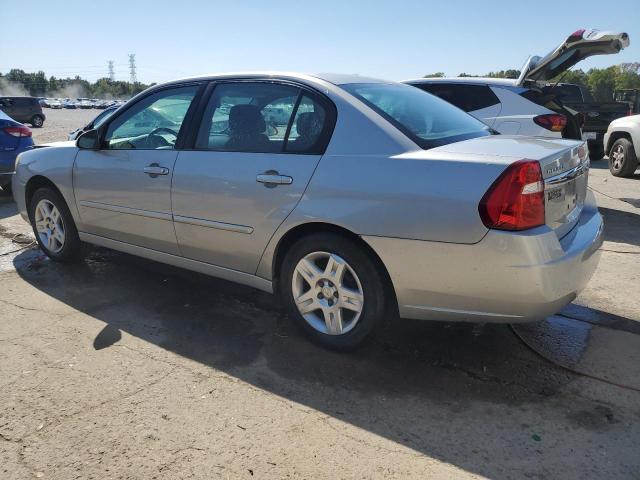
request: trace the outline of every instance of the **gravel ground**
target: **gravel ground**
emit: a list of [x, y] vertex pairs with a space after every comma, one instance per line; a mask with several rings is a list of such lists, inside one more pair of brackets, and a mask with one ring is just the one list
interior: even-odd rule
[[87, 124], [101, 112], [101, 110], [95, 109], [77, 109], [73, 110], [61, 109], [43, 109], [46, 119], [43, 128], [32, 128], [34, 143], [41, 144], [56, 141], [67, 140], [67, 135], [74, 130]]
[[[0, 479], [98, 479], [259, 478], [610, 479], [640, 479], [640, 303], [636, 293], [640, 280], [640, 175], [628, 180], [613, 179], [601, 162], [595, 164], [589, 179], [607, 224], [600, 266], [588, 288], [568, 309], [542, 323], [520, 326], [402, 321], [362, 350], [345, 356], [319, 349], [300, 336], [271, 296], [237, 285], [103, 249], [88, 248], [85, 262], [71, 266], [55, 265], [29, 244], [30, 228], [20, 219], [10, 198], [0, 197], [0, 460]], [[44, 129], [33, 129], [37, 143], [64, 140], [67, 132], [88, 122], [98, 111], [48, 111]]]

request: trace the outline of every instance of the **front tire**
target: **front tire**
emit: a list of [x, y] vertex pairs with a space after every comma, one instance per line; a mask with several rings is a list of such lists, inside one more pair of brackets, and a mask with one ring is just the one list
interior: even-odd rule
[[36, 190], [31, 200], [29, 210], [29, 217], [37, 242], [44, 253], [54, 261], [67, 263], [77, 261], [81, 255], [81, 244], [75, 223], [65, 201], [58, 192], [47, 186]]
[[366, 251], [356, 242], [340, 235], [331, 233], [322, 233], [303, 237], [291, 246], [283, 261], [279, 280], [284, 301], [290, 316], [301, 329], [315, 342], [327, 348], [338, 350], [350, 350], [362, 345], [383, 322], [387, 305], [385, 281], [376, 263]]
[[612, 175], [618, 177], [629, 177], [633, 175], [638, 166], [638, 160], [633, 145], [629, 139], [625, 138], [619, 138], [613, 145], [609, 153], [609, 168]]

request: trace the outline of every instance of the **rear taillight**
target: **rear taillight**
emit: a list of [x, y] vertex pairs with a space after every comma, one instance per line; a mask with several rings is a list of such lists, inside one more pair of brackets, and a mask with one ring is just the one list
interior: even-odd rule
[[567, 42], [573, 42], [581, 40], [586, 30], [584, 29], [580, 29], [574, 32], [568, 37]]
[[8, 134], [15, 137], [31, 137], [32, 133], [31, 129], [23, 125], [19, 125], [21, 126], [17, 126], [7, 127], [2, 130]]
[[546, 114], [542, 115], [539, 115], [533, 118], [533, 121], [538, 125], [548, 130], [555, 132], [560, 132], [566, 127], [567, 120], [565, 116], [560, 114]]
[[545, 224], [544, 187], [544, 183], [539, 162], [525, 159], [511, 164], [490, 187], [483, 197], [478, 207], [481, 218], [485, 226], [492, 229], [507, 230], [524, 230]]

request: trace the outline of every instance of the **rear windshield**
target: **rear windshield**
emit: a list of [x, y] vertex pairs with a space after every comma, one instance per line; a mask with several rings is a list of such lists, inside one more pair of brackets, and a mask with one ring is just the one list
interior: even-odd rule
[[368, 84], [346, 84], [341, 87], [369, 106], [406, 135], [423, 149], [428, 149], [460, 141], [483, 136], [491, 135], [491, 130], [483, 123], [449, 103], [435, 96], [409, 85], [376, 83]]

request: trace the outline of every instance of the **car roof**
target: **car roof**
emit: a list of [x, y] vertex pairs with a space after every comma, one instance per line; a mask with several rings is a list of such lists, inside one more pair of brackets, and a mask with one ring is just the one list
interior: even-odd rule
[[496, 78], [488, 77], [428, 77], [426, 78], [422, 78], [409, 80], [405, 80], [401, 83], [419, 84], [434, 83], [454, 83], [477, 84], [487, 85], [508, 86], [517, 86], [517, 79]]
[[310, 74], [297, 72], [275, 71], [249, 71], [247, 72], [234, 72], [204, 75], [183, 78], [168, 82], [162, 85], [192, 81], [229, 79], [239, 78], [238, 79], [264, 78], [267, 77], [299, 80], [305, 82], [320, 80], [336, 85], [340, 85], [358, 83], [396, 83], [392, 81], [386, 80], [352, 74], [342, 74], [330, 73]]

